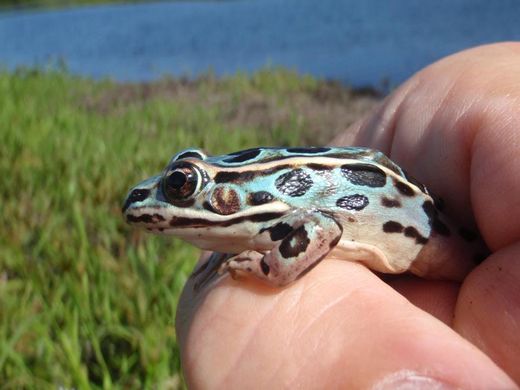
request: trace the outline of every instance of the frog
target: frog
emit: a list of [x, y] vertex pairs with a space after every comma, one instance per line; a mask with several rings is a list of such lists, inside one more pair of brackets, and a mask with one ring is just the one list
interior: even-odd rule
[[249, 275], [271, 286], [284, 287], [303, 277], [325, 258], [347, 260], [360, 263], [379, 274], [397, 274], [410, 273], [423, 278], [461, 281], [489, 252], [477, 231], [460, 226], [443, 213], [444, 203], [425, 186], [380, 151], [363, 147], [257, 147], [211, 157], [198, 148], [188, 148], [174, 155], [161, 173], [145, 180], [130, 189], [121, 209], [127, 222], [156, 234], [172, 235], [214, 254], [191, 275], [202, 278], [196, 282], [197, 289], [217, 275], [230, 274], [235, 280], [241, 275]]

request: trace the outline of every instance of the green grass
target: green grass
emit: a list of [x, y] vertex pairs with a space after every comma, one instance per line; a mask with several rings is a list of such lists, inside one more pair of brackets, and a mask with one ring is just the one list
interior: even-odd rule
[[[258, 145], [295, 145], [310, 134], [308, 122], [291, 103], [313, 95], [321, 86], [317, 81], [282, 70], [266, 70], [252, 76], [238, 75], [219, 81], [210, 76], [196, 82], [168, 79], [149, 85], [119, 85], [106, 80], [98, 82], [72, 76], [62, 71], [19, 70], [15, 72], [0, 71], [0, 334], [0, 382], [5, 389], [32, 388], [177, 388], [182, 387], [178, 347], [173, 323], [179, 294], [197, 256], [195, 249], [176, 240], [144, 234], [125, 225], [120, 215], [120, 207], [127, 190], [140, 180], [160, 171], [173, 153], [189, 146], [197, 146], [216, 154]], [[257, 105], [264, 107], [259, 116], [255, 109]]]

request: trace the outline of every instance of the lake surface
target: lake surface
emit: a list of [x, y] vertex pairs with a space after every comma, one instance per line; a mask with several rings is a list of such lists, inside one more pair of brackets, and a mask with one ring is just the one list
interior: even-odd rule
[[83, 7], [58, 10], [10, 11], [0, 13], [0, 64], [11, 68], [21, 65], [44, 65], [62, 58], [71, 72], [98, 77], [109, 77], [120, 80], [150, 80], [166, 74], [193, 76], [210, 69], [219, 75], [233, 73], [239, 70], [249, 72], [268, 65], [281, 65], [322, 78], [332, 78], [356, 85], [379, 85], [384, 78], [396, 84], [424, 66], [446, 55], [468, 47], [496, 41], [520, 39], [520, 2], [513, 0], [492, 1], [486, 0], [439, 0], [433, 1], [403, 0], [395, 1], [367, 0], [244, 0], [238, 1], [188, 2], [171, 2]]

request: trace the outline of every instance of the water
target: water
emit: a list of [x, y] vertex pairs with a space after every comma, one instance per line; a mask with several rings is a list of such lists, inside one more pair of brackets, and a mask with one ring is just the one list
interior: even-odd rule
[[109, 77], [120, 80], [150, 80], [166, 74], [192, 76], [210, 69], [219, 75], [233, 73], [239, 70], [249, 72], [268, 65], [281, 65], [323, 78], [332, 78], [356, 85], [377, 85], [385, 78], [396, 84], [424, 66], [446, 55], [468, 47], [496, 41], [520, 39], [520, 2], [513, 0], [492, 1], [486, 0], [440, 0], [432, 1], [402, 0], [396, 1], [372, 0], [244, 0], [209, 2], [168, 2], [98, 6], [46, 11], [13, 11], [0, 13], [0, 63], [10, 68], [22, 65], [44, 65], [62, 58], [71, 72], [98, 77]]

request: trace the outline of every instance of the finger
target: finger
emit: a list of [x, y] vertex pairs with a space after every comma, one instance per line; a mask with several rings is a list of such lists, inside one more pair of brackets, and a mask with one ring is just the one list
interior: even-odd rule
[[520, 43], [507, 43], [480, 47], [448, 57], [419, 72], [385, 100], [377, 112], [352, 128], [357, 132], [355, 144], [380, 149], [428, 186], [432, 191], [446, 199], [447, 213], [469, 222], [475, 214], [480, 229], [492, 249], [497, 249], [520, 238], [520, 207], [511, 207], [518, 203], [517, 196], [520, 191], [520, 180], [513, 180], [520, 167], [520, 131], [519, 105], [520, 101]]
[[452, 327], [453, 321], [455, 304], [457, 300], [460, 286], [459, 283], [444, 281], [424, 280], [411, 276], [403, 276], [387, 283], [398, 292], [407, 298], [410, 302], [438, 319], [447, 325]]
[[188, 286], [181, 298], [177, 320], [177, 328], [185, 377], [190, 388], [267, 388], [280, 387], [303, 388], [366, 388], [377, 385], [389, 388], [405, 384], [417, 386], [426, 381], [432, 385], [444, 384], [462, 388], [511, 388], [515, 385], [486, 356], [440, 322], [415, 307], [365, 268], [352, 263], [330, 260], [323, 263], [299, 282], [284, 289], [270, 289], [251, 281], [223, 279], [218, 286], [197, 297], [193, 296]]
[[520, 384], [520, 242], [494, 253], [485, 263], [471, 274], [464, 284], [456, 308], [454, 326], [456, 330], [490, 356], [514, 378]]
[[[520, 286], [520, 276], [517, 271], [518, 262], [503, 260], [502, 251], [520, 240], [520, 209], [518, 201], [520, 186], [517, 173], [520, 169], [520, 47], [517, 42], [476, 48], [447, 58], [423, 70], [386, 100], [376, 115], [358, 125], [357, 143], [380, 147], [437, 193], [446, 198], [448, 213], [469, 221], [473, 213], [487, 244], [498, 253], [474, 271], [464, 286], [464, 299], [457, 304], [457, 328], [493, 357], [512, 375], [518, 378], [518, 347], [507, 340], [518, 339], [518, 329], [508, 326], [501, 327], [498, 335], [490, 335], [489, 325], [496, 319], [503, 322], [504, 309], [512, 322], [520, 324], [520, 315], [514, 307], [514, 298], [494, 306], [493, 300], [501, 296], [513, 297], [519, 295], [514, 286]], [[482, 286], [488, 286], [487, 274], [500, 259], [503, 271], [498, 277], [514, 279], [512, 283], [496, 284], [496, 292], [476, 306], [474, 299], [482, 294]], [[422, 298], [415, 303], [424, 308]], [[479, 315], [480, 321], [474, 321], [474, 315]], [[496, 276], [490, 275], [492, 281]]]

